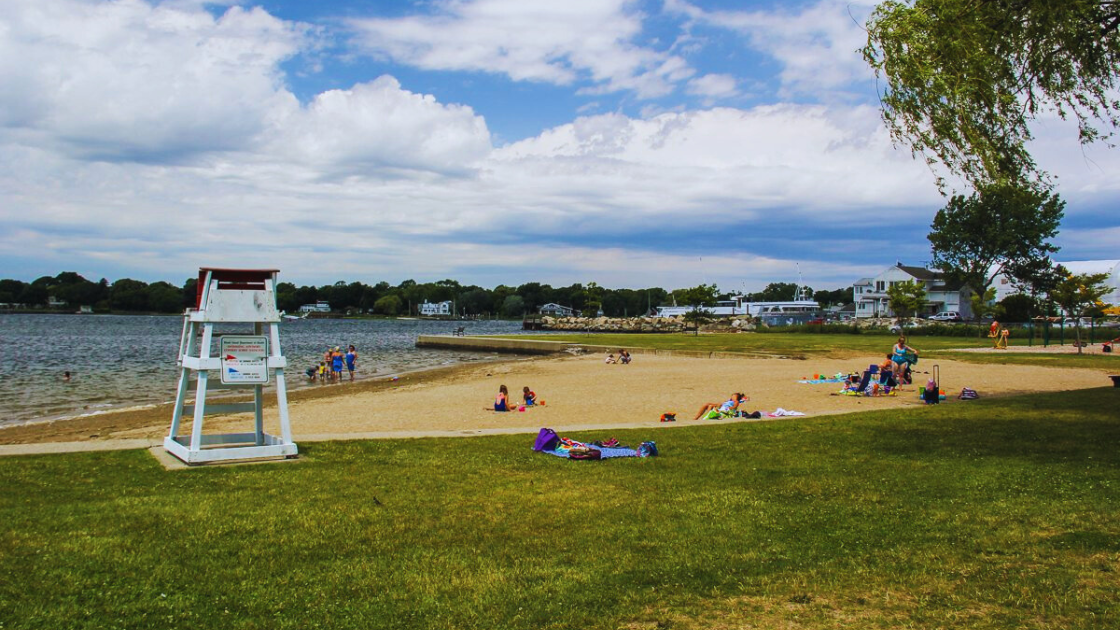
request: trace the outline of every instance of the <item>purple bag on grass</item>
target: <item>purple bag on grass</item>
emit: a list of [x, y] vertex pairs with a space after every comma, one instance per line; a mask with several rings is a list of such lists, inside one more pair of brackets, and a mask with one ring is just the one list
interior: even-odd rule
[[551, 428], [541, 428], [536, 439], [533, 449], [535, 451], [555, 450], [556, 445], [559, 440], [559, 436]]

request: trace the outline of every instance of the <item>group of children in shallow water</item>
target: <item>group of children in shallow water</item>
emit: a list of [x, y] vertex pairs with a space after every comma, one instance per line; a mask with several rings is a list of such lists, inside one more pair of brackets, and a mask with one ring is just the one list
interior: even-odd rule
[[341, 350], [341, 346], [335, 346], [327, 349], [317, 367], [308, 368], [305, 373], [309, 380], [313, 381], [317, 380], [321, 382], [342, 382], [342, 371], [344, 367], [349, 372], [349, 380], [353, 381], [357, 367], [357, 354], [355, 346], [351, 344], [345, 354]]
[[[538, 405], [537, 396], [528, 386], [523, 387], [522, 398], [523, 396], [523, 403], [520, 407], [510, 399], [509, 393], [507, 387], [503, 384], [499, 388], [493, 408], [494, 411], [502, 412], [518, 410], [523, 410], [528, 407]], [[543, 400], [539, 404], [544, 404]]]

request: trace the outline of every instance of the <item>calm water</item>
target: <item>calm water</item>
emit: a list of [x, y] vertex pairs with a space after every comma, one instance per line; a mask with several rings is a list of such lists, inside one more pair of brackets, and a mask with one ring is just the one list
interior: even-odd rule
[[[115, 408], [173, 401], [178, 377], [176, 362], [183, 319], [179, 316], [47, 315], [0, 314], [0, 425], [80, 415]], [[412, 320], [350, 320], [316, 319], [281, 324], [281, 345], [289, 365], [285, 375], [290, 388], [308, 386], [303, 371], [319, 362], [326, 347], [355, 345], [359, 355], [358, 378], [392, 375], [399, 372], [491, 358], [494, 354], [415, 348], [415, 340], [419, 334], [445, 334], [461, 324], [468, 334], [519, 334], [520, 322], [487, 321], [447, 322]], [[215, 325], [216, 332], [251, 333], [248, 325]], [[67, 369], [73, 376], [70, 382], [63, 381], [62, 376]]]

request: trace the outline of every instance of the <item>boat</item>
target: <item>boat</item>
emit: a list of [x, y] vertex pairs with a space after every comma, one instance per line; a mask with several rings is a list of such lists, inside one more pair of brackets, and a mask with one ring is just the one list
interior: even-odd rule
[[[821, 307], [817, 301], [809, 299], [798, 268], [798, 282], [793, 300], [781, 301], [753, 302], [743, 295], [732, 296], [729, 300], [718, 301], [714, 307], [704, 309], [716, 317], [748, 316], [758, 318], [764, 323], [770, 326], [777, 326], [808, 323], [821, 317]], [[680, 316], [698, 308], [694, 306], [657, 306], [655, 317], [669, 317]]]

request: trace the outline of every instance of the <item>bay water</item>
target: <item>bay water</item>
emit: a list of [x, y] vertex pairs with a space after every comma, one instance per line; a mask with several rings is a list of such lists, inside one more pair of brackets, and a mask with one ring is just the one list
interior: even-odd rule
[[[174, 401], [179, 372], [176, 363], [183, 322], [183, 316], [68, 315], [60, 314], [0, 314], [0, 426], [83, 415], [97, 412]], [[462, 325], [467, 335], [520, 334], [521, 322], [481, 320], [477, 321], [308, 319], [282, 322], [280, 332], [281, 349], [288, 362], [285, 376], [289, 389], [318, 385], [308, 382], [304, 370], [317, 365], [328, 347], [355, 345], [358, 353], [358, 378], [381, 378], [408, 371], [494, 358], [494, 353], [416, 348], [417, 335], [447, 334]], [[251, 326], [215, 324], [215, 332], [251, 334]], [[68, 382], [62, 377], [67, 370], [72, 374]]]

